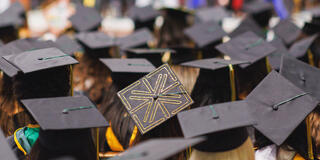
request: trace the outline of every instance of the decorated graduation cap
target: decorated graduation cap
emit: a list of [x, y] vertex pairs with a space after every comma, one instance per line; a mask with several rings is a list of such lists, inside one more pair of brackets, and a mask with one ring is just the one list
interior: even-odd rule
[[320, 94], [319, 85], [317, 85], [320, 79], [320, 70], [303, 62], [298, 60], [293, 57], [287, 56], [283, 56], [281, 65], [280, 74], [290, 81], [291, 83], [295, 84], [295, 85], [319, 100], [320, 100]]
[[314, 98], [307, 92], [302, 90], [293, 84], [288, 80], [275, 71], [273, 71], [247, 96], [246, 100], [249, 106], [249, 110], [256, 121], [257, 124], [253, 126], [270, 140], [277, 145], [281, 145], [298, 126], [317, 105], [318, 101]]
[[18, 160], [16, 156], [14, 154], [12, 150], [7, 142], [7, 141], [2, 131], [0, 129], [0, 153], [1, 159], [8, 160]]
[[128, 17], [130, 17], [135, 23], [135, 28], [138, 29], [136, 28], [148, 27], [149, 29], [153, 29], [154, 22], [156, 18], [156, 17], [160, 16], [160, 13], [156, 10], [151, 7], [152, 6], [140, 7], [132, 6], [127, 12]]
[[76, 35], [75, 37], [80, 43], [83, 47], [85, 51], [86, 52], [94, 56], [103, 57], [107, 57], [109, 56], [108, 52], [111, 47], [116, 46], [115, 41], [115, 39], [107, 35], [102, 32], [96, 31], [92, 32], [83, 32]]
[[202, 55], [198, 55], [201, 54], [200, 50], [196, 48], [186, 47], [181, 46], [177, 46], [175, 47], [169, 47], [175, 52], [171, 52], [170, 57], [169, 63], [176, 65], [180, 64], [184, 62], [192, 61], [197, 59]]
[[9, 76], [12, 77], [18, 74], [18, 72], [22, 72], [24, 74], [47, 69], [63, 66], [70, 65], [78, 63], [78, 61], [56, 48], [47, 48], [43, 49], [40, 49], [25, 51], [21, 53], [17, 54], [13, 54], [0, 57], [0, 69]]
[[217, 22], [211, 21], [209, 22], [205, 22], [200, 24], [196, 24], [191, 27], [186, 29], [184, 32], [188, 37], [192, 39], [199, 48], [203, 48], [204, 47], [212, 44], [216, 44], [222, 41], [222, 38], [228, 34], [221, 28]]
[[292, 45], [289, 50], [289, 55], [299, 59], [308, 63], [312, 65], [315, 63], [313, 57], [314, 56], [311, 50], [311, 46], [317, 37], [317, 35], [315, 35], [310, 37], [302, 39], [298, 41], [293, 44]]
[[164, 49], [158, 48], [160, 49], [152, 48], [153, 49], [145, 48], [133, 48], [131, 49], [125, 49], [124, 51], [126, 54], [128, 58], [145, 58], [149, 60], [152, 64], [158, 67], [162, 65], [162, 58], [163, 54], [167, 53], [171, 53], [175, 51], [174, 50], [168, 49]]
[[148, 46], [148, 42], [152, 41], [154, 38], [150, 31], [146, 28], [142, 28], [129, 35], [125, 37], [122, 37], [117, 39], [117, 43], [120, 47], [121, 49], [136, 48], [141, 48], [146, 47]]
[[229, 36], [233, 38], [237, 36], [246, 32], [251, 31], [255, 33], [257, 35], [261, 37], [265, 37], [264, 33], [261, 27], [250, 17], [246, 17], [246, 18], [242, 20], [242, 21], [237, 28], [230, 33]]
[[[227, 11], [224, 7], [218, 6], [213, 7], [203, 8], [196, 10], [195, 15], [197, 19], [201, 22], [205, 22], [214, 21], [218, 23], [220, 23], [224, 18], [229, 17], [231, 16], [231, 12]], [[211, 16], [208, 16], [209, 15]]]
[[275, 51], [277, 49], [271, 45], [271, 44], [267, 42], [262, 38], [258, 37], [257, 35], [252, 32], [246, 32], [236, 37], [225, 43], [221, 44], [215, 47], [220, 51], [220, 52], [231, 57], [232, 60], [246, 61], [251, 63], [249, 63], [240, 65], [241, 68], [245, 68], [254, 63], [264, 58]]
[[147, 60], [142, 58], [132, 58], [128, 59], [112, 58], [101, 58], [100, 61], [110, 70], [112, 79], [114, 84], [115, 84], [120, 88], [118, 89], [122, 89], [134, 82], [142, 77], [155, 69], [154, 65]]
[[108, 123], [103, 116], [97, 109], [95, 105], [85, 96], [80, 96], [78, 97], [60, 97], [50, 98], [28, 99], [21, 100], [21, 102], [39, 125], [41, 129], [40, 131], [38, 140], [41, 146], [45, 146], [46, 150], [49, 150], [50, 152], [55, 151], [55, 153], [64, 152], [66, 153], [65, 157], [71, 152], [76, 151], [84, 152], [88, 150], [88, 147], [93, 145], [91, 138], [91, 128], [105, 127], [108, 126]]
[[276, 36], [282, 39], [287, 46], [291, 45], [298, 37], [301, 33], [301, 31], [295, 24], [290, 21], [290, 19], [284, 19], [286, 20], [281, 20], [273, 29], [275, 33]]
[[76, 7], [76, 13], [68, 19], [71, 21], [71, 22], [74, 29], [79, 32], [90, 31], [95, 30], [99, 27], [102, 20], [101, 16], [100, 15], [96, 9], [83, 6], [81, 4], [77, 4]]
[[70, 55], [74, 55], [76, 52], [80, 52], [82, 50], [82, 46], [77, 42], [73, 39], [72, 39], [67, 35], [63, 35], [59, 37], [56, 41], [57, 44], [62, 51]]
[[201, 151], [208, 152], [219, 152], [231, 150], [236, 148], [243, 144], [248, 138], [248, 135], [246, 131], [245, 127], [250, 126], [255, 124], [254, 120], [250, 114], [247, 103], [244, 101], [233, 101], [235, 102], [219, 103], [197, 108], [186, 111], [180, 112], [177, 116], [185, 138], [188, 138], [202, 136], [208, 136], [207, 140], [200, 144], [195, 146], [196, 149]]
[[270, 44], [276, 48], [276, 51], [271, 54], [268, 56], [269, 62], [272, 68], [276, 70], [279, 70], [280, 68], [281, 60], [281, 56], [284, 55], [288, 55], [289, 53], [289, 52], [282, 40], [279, 38], [274, 38], [271, 42], [270, 40]]
[[205, 138], [201, 137], [196, 138], [187, 139], [181, 138], [170, 138], [152, 139], [137, 145], [129, 149], [117, 156], [109, 159], [112, 160], [164, 160], [182, 151], [186, 148], [190, 146], [192, 146], [201, 142], [205, 140]]
[[254, 0], [243, 4], [243, 8], [242, 8], [245, 12], [249, 13], [258, 24], [262, 27], [267, 27], [269, 23], [269, 20], [272, 16], [273, 9], [273, 5], [272, 4], [267, 2], [263, 0]]
[[175, 74], [171, 69], [168, 64], [164, 64], [140, 79], [118, 92], [118, 96], [126, 108], [132, 119], [133, 119], [141, 134], [144, 134], [156, 127], [160, 125], [167, 120], [181, 111], [186, 108], [193, 103], [193, 101]]

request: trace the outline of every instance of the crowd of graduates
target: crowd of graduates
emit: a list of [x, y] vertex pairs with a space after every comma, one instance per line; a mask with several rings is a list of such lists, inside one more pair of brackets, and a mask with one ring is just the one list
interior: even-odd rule
[[0, 0], [0, 159], [7, 160], [185, 160], [315, 160], [320, 159], [320, 35], [320, 1], [313, 0], [134, 0]]

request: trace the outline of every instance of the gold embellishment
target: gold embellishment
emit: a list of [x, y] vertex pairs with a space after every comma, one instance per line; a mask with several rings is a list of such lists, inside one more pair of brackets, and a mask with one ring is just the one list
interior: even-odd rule
[[235, 81], [235, 77], [234, 70], [232, 64], [229, 64], [229, 74], [230, 80], [231, 96], [231, 101], [235, 101], [236, 99], [236, 90]]
[[272, 70], [272, 68], [270, 64], [269, 59], [268, 57], [265, 58], [266, 62], [266, 68], [268, 73], [270, 73]]
[[96, 148], [97, 156], [97, 160], [99, 160], [99, 128], [96, 128], [96, 133], [97, 131], [96, 136]]
[[123, 147], [120, 143], [117, 138], [114, 134], [113, 129], [112, 131], [111, 125], [107, 128], [106, 135], [106, 139], [109, 146], [112, 151], [115, 151], [120, 152], [124, 151]]
[[138, 132], [138, 128], [135, 126], [134, 125], [134, 129], [131, 136], [129, 144], [131, 147], [135, 139]]
[[27, 155], [27, 153], [21, 145], [18, 140], [16, 134], [19, 130], [23, 129], [23, 127], [18, 129], [14, 132], [14, 140], [19, 150], [23, 152], [24, 155]]
[[28, 124], [27, 127], [30, 128], [40, 128], [40, 125], [36, 124]]
[[314, 160], [313, 152], [312, 143], [311, 130], [309, 118], [307, 116], [306, 121], [307, 135], [308, 151], [308, 157], [312, 160]]
[[313, 55], [310, 49], [309, 48], [307, 52], [308, 60], [308, 61], [311, 66], [315, 66], [314, 61]]
[[[181, 83], [171, 69], [168, 64], [165, 64], [160, 67], [134, 83], [117, 93], [122, 102], [125, 106], [136, 125], [142, 134], [147, 132], [165, 121], [187, 107], [194, 102], [188, 94], [167, 94], [170, 93], [187, 93]], [[156, 79], [156, 81], [151, 81], [151, 79]], [[134, 104], [135, 106], [131, 105]]]
[[70, 95], [73, 96], [74, 91], [73, 90], [73, 68], [71, 64], [70, 67], [70, 93], [71, 91]]

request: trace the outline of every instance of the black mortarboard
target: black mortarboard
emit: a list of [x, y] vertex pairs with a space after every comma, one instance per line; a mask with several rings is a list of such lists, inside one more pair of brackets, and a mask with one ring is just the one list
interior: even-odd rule
[[148, 60], [140, 58], [125, 59], [109, 58], [101, 58], [100, 61], [105, 65], [106, 65], [111, 72], [111, 76], [114, 84], [116, 84], [119, 89], [119, 90], [124, 88], [142, 77], [155, 69], [155, 68]]
[[115, 41], [115, 39], [107, 35], [102, 32], [96, 31], [92, 32], [83, 32], [76, 35], [75, 37], [80, 43], [83, 47], [85, 51], [86, 52], [99, 57], [104, 57], [109, 56], [108, 52], [110, 47], [116, 46]]
[[166, 16], [177, 18], [186, 20], [186, 17], [189, 15], [193, 14], [192, 11], [187, 9], [188, 8], [178, 8], [164, 7], [166, 8], [162, 8], [160, 9], [166, 12]]
[[293, 44], [292, 45], [289, 50], [289, 55], [299, 59], [303, 58], [307, 54], [308, 50], [311, 46], [317, 37], [317, 35], [312, 36], [307, 38], [302, 39], [298, 41]]
[[175, 74], [171, 69], [168, 64], [164, 64], [155, 70], [118, 92], [118, 96], [126, 108], [131, 117], [134, 121], [140, 131], [141, 135], [151, 130], [164, 122], [182, 110], [186, 108], [193, 103], [193, 101]]
[[108, 123], [95, 106], [86, 96], [81, 96], [77, 97], [61, 97], [49, 98], [29, 99], [21, 100], [21, 102], [37, 122], [40, 126], [42, 130], [46, 131], [47, 130], [61, 130], [80, 129], [84, 129], [100, 127], [104, 127], [108, 125]]
[[320, 24], [311, 22], [305, 22], [305, 23], [302, 30], [305, 34], [310, 35], [312, 35], [320, 32]]
[[170, 138], [152, 139], [137, 145], [120, 154], [121, 155], [112, 158], [109, 160], [164, 160], [168, 158], [189, 147], [199, 143], [205, 140], [206, 139], [202, 137], [198, 137], [198, 138], [187, 139], [179, 138]]
[[163, 64], [162, 61], [162, 57], [164, 53], [169, 52], [171, 53], [174, 52], [173, 50], [169, 49], [157, 49], [151, 48], [153, 49], [143, 48], [137, 48], [133, 49], [127, 49], [123, 51], [126, 52], [127, 57], [130, 58], [144, 58], [148, 59], [151, 63], [157, 67], [161, 66]]
[[257, 35], [252, 32], [246, 32], [236, 37], [225, 43], [221, 44], [216, 47], [220, 52], [231, 57], [232, 60], [236, 60], [250, 62], [249, 64], [244, 64], [240, 65], [240, 67], [245, 68], [254, 63], [262, 59], [272, 53], [276, 50], [271, 44], [267, 42], [262, 38], [258, 37]]
[[75, 55], [73, 54], [82, 50], [82, 49], [81, 45], [74, 40], [69, 37], [70, 36], [64, 35], [62, 36], [60, 36], [56, 41], [57, 44], [62, 51], [70, 55]]
[[247, 96], [246, 100], [248, 104], [251, 114], [255, 119], [257, 123], [254, 127], [270, 140], [277, 145], [281, 145], [305, 118], [317, 105], [318, 101], [307, 93], [308, 92], [303, 91], [275, 71], [272, 71], [266, 78], [262, 80], [260, 84]]
[[233, 38], [237, 36], [246, 32], [251, 31], [255, 33], [257, 35], [261, 37], [265, 37], [264, 31], [262, 29], [251, 17], [246, 17], [239, 25], [239, 26], [228, 35], [232, 38]]
[[230, 102], [210, 105], [193, 109], [186, 111], [180, 112], [177, 116], [185, 138], [195, 137], [200, 136], [207, 136], [208, 138], [206, 141], [194, 147], [198, 150], [208, 152], [218, 152], [231, 150], [236, 148], [243, 144], [248, 137], [244, 127], [250, 126], [255, 124], [254, 120], [250, 114], [246, 101], [233, 101], [235, 102]]
[[2, 131], [0, 129], [0, 153], [1, 159], [6, 160], [18, 160], [16, 156], [14, 154], [12, 150], [7, 142], [7, 141]]
[[211, 44], [218, 43], [216, 42], [221, 42], [223, 37], [227, 35], [227, 33], [221, 28], [217, 22], [211, 21], [209, 22], [202, 23], [200, 24], [196, 24], [189, 28], [187, 28], [184, 32], [188, 37], [192, 39], [199, 48], [202, 48]]
[[269, 20], [272, 16], [273, 11], [273, 7], [272, 3], [266, 2], [263, 0], [255, 0], [243, 4], [243, 8], [242, 8], [245, 12], [249, 13], [258, 24], [262, 27], [267, 27], [269, 23]]
[[292, 57], [287, 56], [283, 56], [281, 65], [280, 74], [286, 78], [292, 83], [296, 85], [296, 86], [309, 93], [313, 96], [319, 100], [320, 100], [320, 87], [318, 83], [320, 79], [320, 70], [307, 64]]
[[60, 50], [56, 48], [46, 48], [44, 49], [39, 49], [22, 52], [22, 53], [3, 56], [0, 59], [0, 69], [9, 76], [11, 77], [15, 76], [18, 72], [28, 73], [42, 70], [61, 66], [70, 65], [78, 63], [78, 61], [68, 55], [64, 53]]
[[270, 40], [270, 44], [276, 48], [276, 51], [271, 54], [268, 56], [269, 62], [272, 68], [276, 70], [279, 70], [280, 68], [281, 61], [281, 57], [282, 55], [286, 55], [290, 54], [287, 52], [289, 52], [282, 40], [279, 38], [274, 38], [271, 42]]
[[171, 52], [170, 57], [170, 63], [176, 65], [181, 63], [190, 61], [198, 59], [200, 55], [199, 49], [188, 47], [169, 47], [175, 52]]
[[138, 28], [147, 27], [152, 30], [154, 21], [157, 16], [160, 16], [160, 13], [156, 10], [154, 9], [150, 6], [142, 7], [138, 7], [132, 6], [127, 12], [128, 17], [132, 19], [135, 23], [135, 26], [136, 30]]
[[100, 25], [100, 21], [101, 23], [102, 19], [98, 11], [93, 8], [89, 8], [81, 5], [82, 4], [77, 4], [76, 7], [76, 13], [72, 16], [69, 18], [71, 22], [74, 29], [79, 32], [94, 30], [96, 30]]
[[183, 63], [180, 65], [185, 66], [186, 66], [198, 68], [209, 70], [217, 70], [223, 68], [228, 67], [228, 65], [239, 65], [243, 64], [248, 63], [248, 62], [233, 60], [227, 60], [220, 58], [210, 58], [208, 59], [196, 60], [188, 62]]
[[154, 37], [153, 36], [150, 31], [146, 28], [142, 28], [129, 35], [125, 37], [118, 38], [117, 41], [117, 45], [119, 45], [121, 49], [136, 48], [138, 48], [147, 47], [148, 43], [148, 42], [152, 41]]
[[298, 37], [301, 34], [301, 30], [293, 23], [288, 19], [284, 19], [286, 20], [281, 20], [273, 29], [275, 33], [276, 36], [282, 39], [287, 46], [291, 45]]
[[[216, 7], [204, 8], [203, 8], [196, 10], [195, 15], [197, 19], [199, 19], [200, 22], [205, 22], [214, 21], [218, 23], [220, 23], [224, 18], [229, 17], [231, 16], [231, 12], [227, 11], [224, 7], [218, 6], [214, 6]], [[211, 16], [208, 16], [209, 15]]]
[[179, 113], [177, 116], [185, 138], [198, 137], [196, 136], [206, 135], [211, 133], [223, 131], [240, 127], [246, 127], [254, 124], [254, 120], [250, 114], [247, 103], [244, 101], [236, 101], [224, 103], [214, 104], [185, 111]]

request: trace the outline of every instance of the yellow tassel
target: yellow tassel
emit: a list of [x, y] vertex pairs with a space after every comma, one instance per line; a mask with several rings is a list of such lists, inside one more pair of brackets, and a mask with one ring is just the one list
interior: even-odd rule
[[84, 0], [83, 3], [84, 6], [93, 8], [95, 5], [95, 0]]
[[97, 155], [97, 160], [99, 160], [99, 128], [95, 129], [97, 130], [96, 133], [97, 131], [96, 136], [97, 136], [96, 141], [96, 143], [97, 147], [96, 145]]
[[313, 55], [310, 49], [308, 49], [307, 53], [308, 57], [308, 61], [311, 66], [315, 66], [314, 63]]
[[313, 152], [312, 143], [311, 130], [309, 118], [307, 116], [306, 121], [307, 134], [308, 150], [308, 157], [311, 159], [309, 160], [314, 160]]
[[70, 95], [73, 96], [73, 91], [74, 93], [73, 88], [73, 68], [71, 64], [70, 66]]
[[235, 80], [235, 76], [233, 67], [230, 63], [229, 65], [229, 74], [230, 80], [231, 96], [231, 101], [235, 101], [236, 99], [236, 91]]
[[265, 59], [266, 61], [266, 65], [267, 71], [269, 74], [272, 70], [272, 68], [269, 61], [268, 57], [266, 57]]
[[202, 51], [198, 51], [197, 54], [197, 59], [202, 59], [203, 58], [203, 54]]

